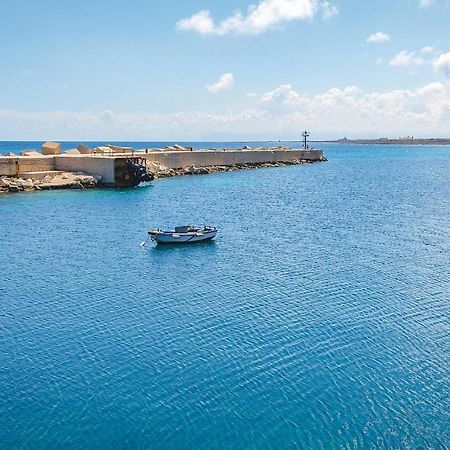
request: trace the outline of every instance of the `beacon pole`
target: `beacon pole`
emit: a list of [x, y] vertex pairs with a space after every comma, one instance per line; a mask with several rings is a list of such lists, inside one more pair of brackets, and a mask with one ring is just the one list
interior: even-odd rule
[[304, 145], [303, 147], [306, 151], [308, 148], [307, 139], [310, 135], [310, 133], [309, 132], [305, 130], [302, 134], [303, 139], [304, 141]]

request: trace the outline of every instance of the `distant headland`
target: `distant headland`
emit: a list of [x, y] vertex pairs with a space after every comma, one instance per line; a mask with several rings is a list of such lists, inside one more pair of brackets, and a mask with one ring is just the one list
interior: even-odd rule
[[331, 140], [313, 141], [316, 142], [327, 143], [350, 144], [365, 144], [388, 145], [450, 145], [450, 138], [418, 138], [407, 136], [408, 137], [389, 138], [385, 137], [374, 139], [349, 139], [345, 137], [340, 139], [335, 140]]

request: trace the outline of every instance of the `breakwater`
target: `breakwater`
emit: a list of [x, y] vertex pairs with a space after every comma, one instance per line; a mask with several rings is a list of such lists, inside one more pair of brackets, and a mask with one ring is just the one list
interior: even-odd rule
[[260, 148], [194, 150], [177, 145], [163, 149], [143, 149], [139, 150], [111, 145], [98, 147], [91, 149], [81, 144], [76, 148], [60, 154], [60, 144], [48, 142], [42, 146], [42, 154], [35, 151], [23, 151], [20, 155], [10, 154], [0, 157], [0, 192], [13, 192], [38, 189], [94, 187], [98, 186], [115, 187], [135, 186], [144, 181], [150, 181], [154, 178], [182, 175], [205, 174], [215, 172], [264, 167], [275, 167], [290, 164], [312, 163], [325, 160], [322, 150], [301, 150], [284, 147]]

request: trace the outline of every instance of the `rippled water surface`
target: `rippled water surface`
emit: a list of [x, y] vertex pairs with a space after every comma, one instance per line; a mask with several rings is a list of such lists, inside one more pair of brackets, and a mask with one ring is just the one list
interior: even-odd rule
[[[120, 448], [191, 449], [449, 448], [450, 248], [450, 147], [385, 147], [325, 145], [328, 163], [159, 180], [151, 186], [128, 190], [58, 191], [0, 196], [0, 301], [0, 448], [67, 448], [105, 449]], [[221, 228], [216, 242], [182, 247], [139, 247], [149, 227], [206, 222]]]

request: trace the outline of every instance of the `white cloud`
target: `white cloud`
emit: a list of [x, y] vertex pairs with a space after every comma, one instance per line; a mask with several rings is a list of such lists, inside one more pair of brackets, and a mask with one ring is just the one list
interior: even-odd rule
[[228, 90], [230, 90], [234, 85], [234, 78], [232, 73], [225, 73], [220, 77], [218, 81], [212, 84], [206, 85], [205, 87], [209, 92], [214, 94]]
[[177, 112], [164, 114], [156, 113], [116, 113], [109, 111], [100, 112], [84, 111], [75, 112], [71, 111], [50, 111], [28, 112], [0, 109], [0, 139], [11, 140], [45, 140], [49, 137], [58, 140], [94, 141], [103, 140], [107, 141], [116, 140], [142, 141], [149, 140], [195, 140], [209, 137], [212, 141], [217, 138], [224, 140], [239, 133], [241, 137], [246, 135], [247, 131], [259, 133], [265, 130], [257, 128], [263, 123], [266, 128], [268, 126], [263, 117], [267, 113], [258, 109], [246, 109], [235, 113], [225, 112], [218, 114], [210, 114], [198, 112]]
[[444, 73], [447, 77], [450, 77], [450, 52], [442, 54], [433, 62], [433, 69], [437, 72], [439, 71]]
[[431, 46], [426, 46], [424, 47], [419, 51], [423, 54], [429, 54], [434, 52], [434, 48]]
[[339, 14], [339, 11], [337, 7], [327, 1], [323, 1], [320, 6], [321, 6], [322, 12], [322, 17], [326, 20], [331, 18]]
[[450, 52], [439, 55], [439, 52], [431, 46], [426, 46], [417, 51], [409, 51], [403, 50], [392, 58], [388, 63], [392, 66], [402, 67], [421, 66], [433, 67], [435, 72], [443, 72], [445, 75], [450, 76]]
[[228, 111], [209, 114], [195, 111], [186, 111], [163, 114], [155, 113], [116, 113], [112, 111], [92, 112], [70, 112], [64, 111], [42, 112], [25, 112], [0, 109], [0, 140], [43, 140], [47, 138], [66, 140], [210, 140], [274, 139], [295, 138], [301, 129], [311, 129], [317, 137], [350, 135], [355, 136], [385, 136], [412, 135], [435, 136], [448, 134], [448, 124], [450, 120], [450, 82], [436, 82], [412, 90], [402, 89], [383, 92], [364, 92], [354, 86], [343, 88], [333, 88], [311, 96], [297, 91], [288, 83], [258, 96], [252, 108], [232, 112]]
[[419, 0], [419, 6], [423, 8], [427, 8], [428, 7], [432, 4], [434, 0]]
[[180, 20], [177, 24], [177, 28], [184, 31], [195, 31], [201, 34], [208, 34], [214, 32], [214, 24], [213, 20], [210, 15], [210, 12], [206, 10], [203, 10], [187, 18]]
[[402, 134], [421, 133], [425, 135], [446, 133], [448, 129], [446, 121], [450, 119], [450, 86], [439, 82], [435, 82], [414, 90], [397, 90], [386, 92], [363, 93], [357, 86], [350, 86], [343, 89], [333, 88], [314, 96], [301, 94], [294, 90], [291, 85], [286, 84], [264, 94], [260, 98], [260, 104], [275, 117], [274, 122], [285, 121], [287, 127], [291, 124], [293, 128], [306, 126], [312, 129], [323, 130], [323, 124], [327, 124], [326, 133], [343, 133], [347, 131], [354, 134], [379, 135], [388, 134], [397, 135]]
[[391, 38], [389, 34], [381, 31], [374, 33], [369, 36], [366, 41], [370, 43], [378, 43], [387, 42], [391, 40]]
[[245, 15], [239, 11], [235, 11], [232, 15], [216, 24], [209, 11], [203, 10], [195, 14], [188, 18], [181, 19], [177, 24], [177, 29], [185, 31], [193, 31], [203, 34], [213, 34], [222, 36], [230, 33], [243, 34], [259, 34], [287, 22], [295, 20], [304, 20], [313, 18], [319, 9], [321, 9], [323, 18], [329, 18], [339, 13], [337, 8], [327, 1], [319, 2], [319, 0], [260, 0], [257, 4], [251, 5]]
[[390, 60], [389, 64], [392, 66], [402, 67], [423, 65], [425, 62], [423, 58], [419, 56], [414, 52], [410, 52], [403, 50]]

